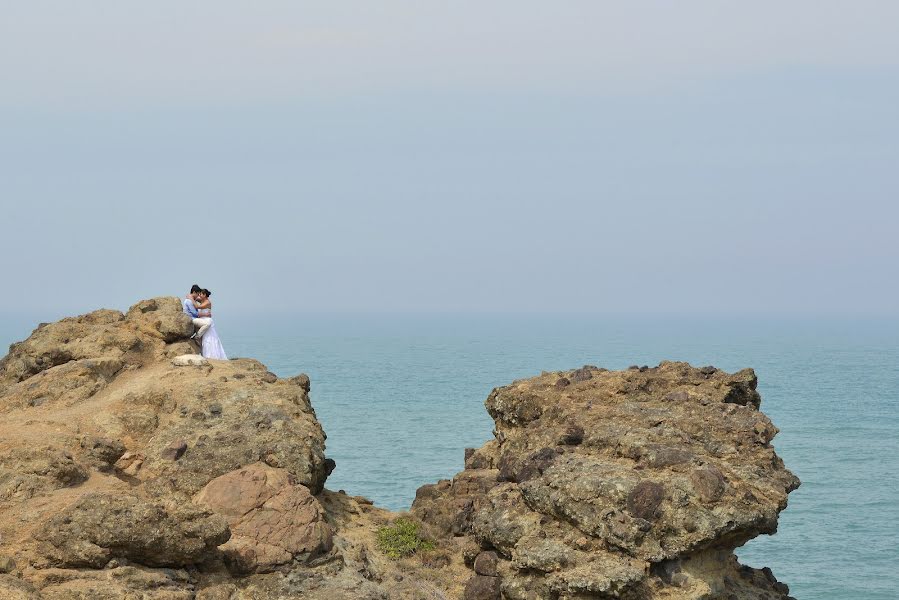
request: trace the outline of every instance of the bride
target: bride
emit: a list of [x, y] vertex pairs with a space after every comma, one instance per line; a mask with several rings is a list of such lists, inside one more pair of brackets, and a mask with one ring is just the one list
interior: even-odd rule
[[[203, 357], [216, 360], [228, 360], [217, 332], [213, 321], [210, 325], [201, 338], [201, 352]], [[197, 294], [197, 299], [195, 305], [201, 318], [203, 317], [212, 319], [212, 303], [210, 299], [211, 293], [208, 289], [202, 289]]]

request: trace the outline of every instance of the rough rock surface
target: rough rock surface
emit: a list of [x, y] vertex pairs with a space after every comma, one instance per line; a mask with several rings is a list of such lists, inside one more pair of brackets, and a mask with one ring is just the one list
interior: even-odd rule
[[90, 493], [83, 496], [48, 520], [35, 534], [35, 539], [47, 543], [42, 552], [57, 566], [102, 568], [113, 558], [123, 558], [153, 566], [183, 566], [198, 563], [213, 557], [218, 547], [229, 539], [230, 533], [226, 522], [220, 515], [188, 505], [177, 506], [169, 509], [133, 496], [99, 493]]
[[615, 372], [589, 366], [566, 373], [550, 373], [493, 390], [485, 405], [496, 423], [495, 440], [468, 455], [467, 468], [453, 479], [419, 489], [412, 511], [448, 535], [471, 536], [485, 549], [498, 552], [502, 594], [507, 598], [558, 598], [603, 597], [644, 598], [785, 597], [785, 587], [738, 566], [731, 551], [757, 535], [776, 532], [778, 513], [786, 507], [788, 495], [800, 482], [785, 468], [769, 443], [778, 431], [760, 410], [755, 374], [749, 369], [731, 375], [710, 367], [696, 369], [685, 363], [665, 362], [654, 368], [636, 368]]
[[176, 298], [157, 298], [138, 302], [126, 312], [102, 310], [40, 326], [0, 362], [0, 598], [178, 600], [464, 598], [785, 599], [789, 591], [768, 571], [739, 566], [732, 550], [757, 534], [774, 532], [789, 491], [799, 485], [769, 446], [777, 428], [760, 412], [754, 374], [748, 370], [734, 374], [677, 363], [613, 372], [591, 367], [544, 375], [493, 390], [486, 407], [496, 422], [495, 439], [465, 454], [465, 470], [450, 479], [419, 488], [411, 515], [436, 549], [392, 561], [377, 548], [377, 530], [398, 517], [364, 499], [323, 489], [334, 462], [324, 457], [324, 435], [309, 401], [309, 377], [278, 378], [255, 360], [197, 361], [191, 326]]

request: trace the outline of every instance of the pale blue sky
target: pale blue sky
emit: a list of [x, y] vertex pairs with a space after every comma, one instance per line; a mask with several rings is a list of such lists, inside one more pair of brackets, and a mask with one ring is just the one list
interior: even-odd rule
[[417, 2], [3, 2], [0, 24], [0, 248], [8, 260], [0, 312], [39, 311], [59, 316], [106, 305], [122, 309], [137, 298], [184, 291], [194, 280], [214, 290], [219, 309], [239, 313], [274, 300], [285, 312], [535, 312], [897, 315], [899, 203], [899, 3], [891, 2]]

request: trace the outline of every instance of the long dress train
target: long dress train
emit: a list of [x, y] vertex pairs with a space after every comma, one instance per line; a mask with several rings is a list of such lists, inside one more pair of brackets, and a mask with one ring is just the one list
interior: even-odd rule
[[202, 337], [202, 356], [208, 359], [219, 360], [226, 360], [228, 359], [216, 330], [214, 321]]

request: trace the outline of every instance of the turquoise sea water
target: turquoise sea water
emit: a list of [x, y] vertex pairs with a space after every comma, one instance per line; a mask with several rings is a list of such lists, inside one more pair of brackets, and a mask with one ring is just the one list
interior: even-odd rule
[[[591, 364], [614, 369], [672, 359], [734, 371], [749, 366], [758, 372], [763, 409], [782, 431], [773, 442], [779, 453], [804, 484], [791, 495], [776, 535], [757, 538], [738, 551], [742, 561], [754, 566], [770, 566], [797, 598], [807, 600], [891, 600], [899, 597], [899, 542], [899, 321], [690, 318], [619, 319], [565, 316], [413, 316], [293, 317], [283, 324], [220, 315], [216, 324], [229, 355], [256, 357], [281, 376], [307, 372], [312, 378], [312, 402], [327, 434], [327, 454], [338, 463], [327, 487], [367, 496], [380, 505], [394, 509], [408, 509], [417, 486], [451, 476], [462, 468], [464, 447], [478, 447], [491, 437], [492, 422], [482, 405], [491, 388], [547, 370], [561, 370]], [[26, 337], [34, 321], [8, 317], [0, 321], [0, 344]]]

